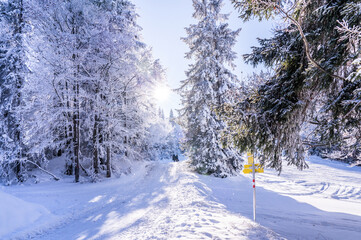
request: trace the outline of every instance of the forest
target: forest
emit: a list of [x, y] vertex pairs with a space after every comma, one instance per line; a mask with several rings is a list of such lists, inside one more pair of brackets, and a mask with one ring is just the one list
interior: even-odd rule
[[37, 1], [10, 0], [1, 2], [0, 75], [1, 79], [0, 176], [4, 183], [25, 182], [33, 168], [45, 169], [51, 159], [63, 156], [65, 174], [74, 175], [76, 183], [82, 173], [94, 180], [100, 176], [110, 177], [113, 172], [118, 172], [122, 162], [142, 159], [155, 160], [184, 152], [197, 172], [222, 177], [233, 175], [242, 168], [242, 154], [249, 150], [259, 157], [262, 165], [281, 171], [283, 160], [302, 169], [306, 168], [305, 155], [311, 153], [360, 165], [360, 83], [360, 3], [356, 1], [273, 1], [269, 0], [231, 1], [239, 15], [240, 21], [278, 19], [283, 21], [283, 25], [276, 29], [270, 39], [259, 39], [259, 46], [253, 47], [252, 52], [242, 56], [251, 65], [264, 65], [266, 70], [241, 79], [233, 73], [237, 53], [232, 50], [241, 29], [231, 30], [227, 24], [228, 15], [221, 13], [222, 0], [193, 1], [195, 23], [186, 28], [187, 36], [181, 39], [190, 47], [185, 57], [193, 61], [177, 91], [182, 98], [182, 108], [168, 119], [156, 105], [153, 93], [157, 87], [166, 84], [166, 78], [159, 60], [154, 60], [151, 50], [142, 40], [134, 4], [124, 0], [109, 0], [67, 1], [47, 0]]
[[158, 60], [154, 60], [150, 48], [141, 40], [140, 33], [141, 27], [137, 25], [135, 7], [130, 1], [93, 1], [12, 0], [0, 2], [0, 90], [0, 177], [3, 183], [7, 185], [33, 178], [32, 169], [45, 169], [51, 159], [62, 157], [64, 162], [64, 174], [73, 175], [78, 183], [80, 175], [88, 176], [93, 182], [102, 177], [111, 177], [112, 173], [122, 174], [121, 164], [128, 161], [153, 160], [169, 157], [173, 154], [180, 154], [178, 139], [181, 133], [172, 113], [165, 119], [163, 111], [156, 106], [153, 92], [157, 87], [165, 84], [164, 71]]

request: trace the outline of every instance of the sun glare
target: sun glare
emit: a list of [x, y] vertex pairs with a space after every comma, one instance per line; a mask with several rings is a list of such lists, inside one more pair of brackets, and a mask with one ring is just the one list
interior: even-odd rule
[[160, 86], [156, 88], [154, 92], [154, 98], [159, 102], [163, 102], [167, 100], [170, 94], [170, 89], [166, 86]]

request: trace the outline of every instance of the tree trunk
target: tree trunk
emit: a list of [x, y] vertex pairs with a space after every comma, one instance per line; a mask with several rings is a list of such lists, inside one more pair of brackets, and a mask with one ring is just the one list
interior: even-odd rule
[[72, 175], [73, 173], [74, 158], [73, 157], [73, 150], [71, 146], [71, 139], [73, 138], [72, 134], [73, 132], [72, 125], [70, 121], [72, 118], [70, 109], [71, 109], [69, 97], [69, 89], [68, 80], [66, 80], [65, 83], [65, 96], [66, 100], [67, 116], [68, 117], [65, 127], [66, 147], [67, 150], [69, 150], [69, 153], [67, 157], [71, 156], [69, 161], [67, 158], [65, 168], [66, 168], [65, 173], [67, 175]]
[[75, 99], [74, 97], [75, 111], [73, 120], [74, 140], [74, 154], [75, 160], [75, 182], [79, 182], [79, 172], [80, 167], [79, 165], [80, 145], [80, 136], [79, 111], [79, 102], [78, 98], [79, 92], [79, 85], [80, 84], [76, 83], [75, 88]]
[[[74, 83], [73, 87], [74, 95], [74, 100], [73, 123], [73, 136], [74, 152], [75, 174], [75, 182], [79, 182], [79, 177], [80, 167], [79, 163], [80, 151], [80, 110], [79, 87], [79, 70], [78, 57], [77, 53], [73, 53], [73, 63], [75, 67], [74, 74]], [[72, 34], [77, 35], [78, 33], [78, 28], [76, 20], [75, 22], [75, 17], [73, 17], [72, 22]], [[76, 36], [76, 40], [75, 44], [74, 49], [79, 50], [79, 45], [78, 36]]]
[[[21, 76], [21, 72], [25, 71], [22, 56], [18, 56], [17, 63], [15, 67], [16, 89], [15, 98], [13, 104], [15, 126], [14, 135], [14, 139], [16, 147], [16, 157], [17, 159], [15, 163], [16, 164], [15, 171], [16, 176], [19, 182], [24, 182], [23, 173], [23, 163], [21, 162], [22, 154], [21, 147], [22, 149], [21, 139], [20, 124], [21, 120], [19, 116], [18, 116], [16, 112], [17, 108], [21, 106], [21, 91], [23, 84], [23, 77]], [[15, 41], [18, 49], [23, 49], [23, 41], [22, 37], [24, 20], [23, 17], [24, 8], [23, 7], [23, 0], [19, 0], [19, 5], [20, 7], [18, 16], [17, 14], [17, 19], [15, 19], [15, 27], [14, 31]]]
[[[126, 130], [127, 126], [127, 118], [126, 114], [127, 112], [126, 107], [127, 109], [127, 87], [126, 85], [123, 96], [124, 98], [125, 114], [124, 123], [124, 127]], [[126, 134], [124, 137], [124, 143], [125, 147], [124, 145], [125, 153], [124, 151], [125, 157], [128, 157], [128, 139]]]
[[97, 115], [95, 115], [94, 120], [93, 137], [93, 163], [94, 173], [97, 174], [99, 173], [99, 168], [98, 145], [98, 119]]
[[108, 144], [106, 151], [106, 156], [107, 160], [106, 163], [107, 169], [107, 173], [106, 177], [109, 178], [111, 177], [111, 156], [110, 151], [110, 147]]

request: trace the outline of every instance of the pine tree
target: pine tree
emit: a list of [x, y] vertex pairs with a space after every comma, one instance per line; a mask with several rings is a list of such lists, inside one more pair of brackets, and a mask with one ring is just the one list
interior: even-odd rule
[[190, 70], [186, 73], [187, 79], [183, 81], [180, 89], [180, 93], [182, 97], [183, 107], [181, 111], [181, 118], [182, 124], [185, 129], [185, 148], [188, 156], [191, 160], [197, 171], [203, 174], [212, 174], [218, 177], [225, 177], [230, 174], [234, 174], [240, 165], [238, 156], [234, 150], [223, 146], [221, 142], [221, 133], [225, 128], [225, 124], [216, 114], [216, 108], [226, 103], [230, 103], [234, 100], [228, 94], [229, 89], [233, 88], [236, 78], [226, 66], [233, 68], [233, 64], [236, 54], [231, 50], [236, 41], [236, 37], [240, 30], [234, 31], [230, 30], [227, 23], [225, 23], [229, 16], [221, 13], [222, 0], [194, 0], [193, 5], [195, 10], [193, 17], [198, 20], [197, 24], [192, 25], [186, 29], [188, 37], [182, 39], [189, 45], [190, 51], [186, 54], [186, 58], [195, 60], [195, 63], [190, 65]]
[[[139, 41], [139, 34], [140, 28], [136, 22], [137, 15], [134, 10], [135, 6], [128, 1], [120, 0], [108, 1], [110, 2], [98, 1], [94, 1], [99, 8], [100, 12], [100, 19], [104, 14], [105, 18], [97, 28], [101, 31], [93, 46], [94, 52], [89, 54], [89, 59], [94, 59], [94, 55], [98, 57], [95, 64], [89, 64], [89, 72], [93, 72], [95, 76], [93, 80], [94, 84], [90, 94], [97, 96], [89, 103], [94, 111], [90, 120], [93, 131], [93, 164], [95, 172], [100, 159], [106, 160], [99, 163], [105, 162], [107, 171], [106, 173], [107, 177], [111, 177], [111, 167], [117, 163], [112, 158], [118, 158], [123, 154], [122, 158], [128, 158], [133, 152], [131, 144], [133, 135], [129, 130], [132, 126], [130, 119], [136, 121], [137, 110], [133, 110], [133, 104], [136, 104], [133, 97], [138, 87], [137, 65], [140, 60], [141, 53], [144, 44]], [[107, 31], [100, 30], [105, 28]], [[118, 152], [118, 156], [114, 155]]]
[[178, 155], [182, 154], [181, 143], [183, 137], [183, 133], [181, 128], [177, 122], [172, 109], [170, 111], [169, 117], [169, 121], [171, 125], [172, 129], [168, 136], [168, 146], [167, 148], [169, 152], [169, 157], [173, 157], [173, 155], [180, 156]]
[[[328, 157], [339, 159], [355, 164], [360, 164], [361, 160], [361, 152], [360, 148], [361, 144], [361, 93], [360, 61], [361, 55], [361, 28], [359, 24], [361, 20], [361, 5], [356, 2], [352, 1], [341, 5], [339, 9], [341, 18], [337, 20], [338, 26], [336, 27], [337, 31], [340, 35], [338, 42], [344, 42], [345, 52], [343, 56], [339, 56], [344, 62], [343, 64], [347, 77], [344, 81], [340, 81], [330, 87], [326, 93], [329, 97], [324, 100], [319, 114], [314, 116], [313, 122], [316, 127], [314, 131], [312, 149], [315, 150]], [[329, 11], [326, 4], [322, 9], [323, 12]]]
[[0, 151], [3, 155], [0, 161], [2, 171], [1, 175], [6, 179], [9, 184], [14, 180], [14, 174], [16, 180], [22, 182], [25, 176], [25, 164], [24, 160], [25, 150], [23, 146], [23, 134], [21, 131], [22, 118], [19, 110], [21, 107], [23, 97], [22, 93], [25, 77], [28, 71], [26, 64], [26, 47], [24, 42], [25, 30], [25, 5], [22, 0], [8, 0], [10, 1], [0, 3], [0, 21], [1, 25], [0, 36], [0, 112], [1, 119], [0, 128]]
[[[262, 163], [281, 171], [283, 159], [301, 169], [307, 167], [304, 157], [306, 148], [309, 143], [301, 134], [304, 124], [312, 124], [317, 128], [321, 129], [321, 144], [333, 145], [341, 140], [342, 134], [346, 132], [348, 123], [357, 123], [357, 103], [349, 101], [359, 98], [354, 95], [354, 91], [360, 83], [356, 81], [351, 83], [348, 79], [355, 71], [351, 64], [360, 52], [358, 43], [355, 51], [349, 48], [350, 39], [346, 38], [336, 29], [340, 27], [340, 21], [344, 18], [350, 28], [357, 27], [360, 22], [360, 13], [346, 16], [347, 9], [358, 1], [295, 1], [293, 5], [288, 1], [257, 0], [253, 1], [239, 1], [233, 0], [234, 6], [240, 11], [240, 15], [243, 20], [248, 20], [252, 18], [267, 19], [274, 16], [283, 17], [287, 25], [276, 30], [272, 39], [259, 39], [260, 47], [254, 47], [252, 53], [244, 56], [245, 60], [254, 65], [263, 63], [268, 67], [276, 68], [275, 72], [265, 82], [259, 86], [253, 95], [241, 99], [236, 105], [229, 108], [226, 115], [229, 124], [238, 130], [237, 134], [231, 136], [239, 149], [244, 152], [248, 149], [258, 150]], [[347, 115], [351, 110], [353, 116]], [[349, 105], [345, 108], [347, 101]]]

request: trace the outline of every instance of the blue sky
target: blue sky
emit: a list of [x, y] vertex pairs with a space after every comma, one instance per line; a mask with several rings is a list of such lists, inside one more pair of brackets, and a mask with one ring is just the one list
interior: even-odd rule
[[[179, 38], [187, 36], [184, 28], [195, 22], [192, 17], [193, 9], [192, 0], [132, 0], [137, 8], [137, 12], [140, 16], [138, 23], [143, 29], [142, 34], [145, 43], [153, 49], [153, 54], [156, 59], [160, 59], [161, 64], [166, 70], [167, 82], [171, 88], [178, 88], [181, 80], [186, 79], [185, 72], [188, 68], [190, 61], [184, 58], [185, 54], [188, 50], [187, 45]], [[252, 21], [244, 23], [238, 18], [238, 14], [233, 8], [229, 0], [224, 0], [223, 13], [231, 13], [229, 21], [230, 28], [234, 30], [242, 27], [242, 29], [238, 37], [236, 46], [233, 50], [237, 53], [238, 59], [234, 62], [237, 66], [234, 72], [240, 78], [255, 71], [251, 66], [244, 63], [241, 56], [246, 53], [250, 53], [252, 46], [257, 45], [256, 37], [264, 38], [271, 36], [271, 30], [275, 25], [271, 22], [264, 22]], [[164, 109], [165, 115], [168, 116], [170, 109], [180, 109], [180, 98], [176, 93], [172, 93], [167, 99], [159, 103], [160, 107]]]

